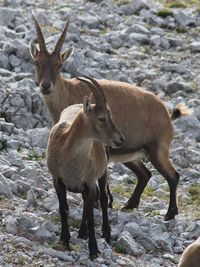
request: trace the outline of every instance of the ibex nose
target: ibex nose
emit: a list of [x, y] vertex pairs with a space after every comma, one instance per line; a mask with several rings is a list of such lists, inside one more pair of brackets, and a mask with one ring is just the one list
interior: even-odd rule
[[51, 86], [51, 84], [47, 82], [42, 82], [41, 85], [42, 89], [46, 90], [47, 89]]
[[114, 143], [115, 147], [119, 147], [125, 142], [125, 138], [124, 135], [121, 135], [119, 139], [116, 141], [115, 139]]
[[51, 83], [47, 82], [41, 82], [40, 84], [41, 92], [45, 95], [46, 94], [50, 94], [51, 92], [50, 87], [51, 89]]

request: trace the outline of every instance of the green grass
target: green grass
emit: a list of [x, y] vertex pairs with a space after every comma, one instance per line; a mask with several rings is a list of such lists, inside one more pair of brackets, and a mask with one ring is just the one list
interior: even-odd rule
[[114, 0], [114, 2], [118, 5], [125, 5], [130, 3], [132, 1], [130, 0]]
[[26, 263], [25, 259], [21, 254], [18, 259], [18, 264], [20, 265], [24, 265]]
[[186, 33], [188, 31], [184, 28], [180, 27], [176, 27], [176, 32], [179, 33]]
[[27, 192], [22, 192], [20, 196], [20, 198], [26, 200], [27, 198]]
[[171, 9], [167, 8], [164, 8], [162, 9], [157, 12], [157, 16], [164, 18], [168, 17], [169, 16], [173, 16], [173, 11]]
[[106, 35], [104, 34], [108, 33], [108, 31], [109, 31], [107, 27], [102, 27], [104, 28], [100, 29], [100, 34], [102, 35]]
[[126, 253], [125, 248], [118, 244], [116, 244], [115, 248], [115, 252], [119, 254], [123, 254]]
[[28, 159], [31, 160], [40, 160], [45, 158], [45, 154], [44, 152], [42, 156], [38, 155], [38, 154], [34, 148], [32, 149], [31, 149], [28, 155]]
[[81, 221], [82, 220], [76, 219], [72, 218], [74, 219], [68, 219], [68, 223], [70, 228], [75, 229], [79, 229]]
[[165, 6], [171, 8], [180, 8], [193, 7], [200, 8], [200, 1], [198, 0], [175, 0], [169, 3], [166, 2], [166, 0], [159, 0], [160, 4], [161, 3]]
[[188, 191], [189, 191], [191, 198], [191, 199], [194, 205], [195, 204], [198, 208], [200, 205], [200, 184], [194, 184], [190, 186]]
[[170, 8], [186, 8], [188, 5], [182, 1], [175, 1], [167, 3], [167, 6]]
[[134, 186], [130, 185], [129, 185], [119, 184], [121, 185], [111, 186], [110, 187], [112, 193], [116, 193], [123, 197], [129, 198], [132, 193], [134, 189]]

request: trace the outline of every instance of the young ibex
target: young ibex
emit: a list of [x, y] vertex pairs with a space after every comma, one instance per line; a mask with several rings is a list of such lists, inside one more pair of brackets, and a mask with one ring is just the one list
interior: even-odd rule
[[199, 267], [200, 265], [200, 236], [196, 241], [189, 245], [184, 251], [181, 257], [179, 262], [178, 267]]
[[[169, 160], [169, 149], [173, 136], [172, 120], [176, 119], [184, 115], [188, 115], [189, 111], [183, 105], [176, 106], [171, 116], [160, 99], [152, 93], [130, 84], [117, 81], [98, 80], [106, 97], [108, 103], [112, 111], [113, 119], [124, 133], [126, 140], [122, 147], [115, 149], [110, 148], [110, 161], [121, 162], [136, 173], [138, 178], [138, 182], [134, 192], [124, 207], [124, 209], [132, 209], [138, 207], [141, 195], [151, 176], [151, 172], [143, 164], [142, 159], [147, 158], [151, 161], [154, 166], [165, 178], [169, 184], [170, 192], [170, 201], [165, 220], [173, 219], [178, 212], [176, 197], [176, 192], [179, 179], [179, 175], [172, 165]], [[69, 23], [67, 22], [52, 54], [47, 51], [43, 35], [40, 27], [34, 15], [33, 14], [39, 45], [39, 50], [32, 40], [30, 43], [30, 52], [35, 63], [37, 80], [40, 87], [54, 123], [58, 122], [61, 111], [70, 105], [81, 103], [84, 96], [90, 93], [87, 86], [77, 79], [65, 79], [62, 75], [60, 71], [63, 64], [71, 55], [73, 51], [72, 47], [61, 54], [61, 50], [65, 37]]]
[[91, 259], [97, 258], [99, 252], [95, 237], [93, 211], [94, 204], [98, 197], [98, 183], [99, 187], [100, 201], [102, 209], [103, 222], [102, 227], [102, 233], [108, 243], [110, 242], [110, 237], [111, 231], [109, 223], [107, 210], [108, 206], [107, 187], [107, 157], [104, 145], [115, 147], [121, 146], [125, 139], [123, 135], [112, 120], [111, 112], [104, 95], [99, 85], [96, 81], [91, 82], [80, 79], [89, 86], [93, 93], [96, 104], [92, 105], [87, 95], [83, 100], [83, 105], [78, 104], [70, 106], [63, 111], [57, 124], [53, 127], [48, 141], [47, 152], [47, 161], [48, 167], [53, 177], [54, 186], [58, 197], [62, 228], [60, 239], [68, 249], [70, 236], [67, 219], [67, 214], [68, 206], [66, 196], [66, 190], [76, 193], [82, 193], [84, 204], [82, 221], [79, 232], [79, 238], [86, 238], [89, 232], [89, 241], [88, 243]]

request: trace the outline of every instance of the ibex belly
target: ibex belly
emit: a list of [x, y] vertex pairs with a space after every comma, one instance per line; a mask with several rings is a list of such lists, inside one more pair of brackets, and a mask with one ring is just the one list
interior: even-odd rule
[[139, 150], [135, 152], [131, 152], [119, 154], [116, 154], [111, 152], [110, 156], [109, 161], [115, 162], [119, 162], [123, 163], [135, 161], [142, 160], [148, 157], [147, 156], [145, 149], [144, 151], [144, 149], [140, 149], [142, 150]]

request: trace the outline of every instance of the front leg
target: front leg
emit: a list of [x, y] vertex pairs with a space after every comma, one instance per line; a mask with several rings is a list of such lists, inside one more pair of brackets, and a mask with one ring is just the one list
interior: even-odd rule
[[66, 187], [60, 178], [56, 179], [52, 179], [54, 180], [54, 185], [57, 195], [59, 203], [59, 208], [61, 219], [61, 231], [60, 240], [67, 249], [69, 250], [69, 246], [70, 234], [68, 224], [68, 210], [69, 210], [67, 202], [66, 191]]
[[99, 179], [100, 195], [100, 200], [102, 211], [103, 222], [102, 225], [102, 238], [103, 236], [106, 240], [108, 244], [110, 244], [111, 238], [111, 230], [108, 217], [108, 193], [107, 191], [109, 187], [107, 181], [107, 173], [106, 173]]
[[83, 194], [84, 207], [85, 215], [85, 219], [86, 219], [89, 236], [88, 246], [89, 248], [90, 256], [91, 260], [97, 258], [100, 253], [98, 249], [97, 242], [95, 237], [94, 224], [94, 213], [93, 215], [94, 204], [96, 200], [97, 197], [96, 186], [92, 187], [91, 185], [90, 187], [86, 185]]

